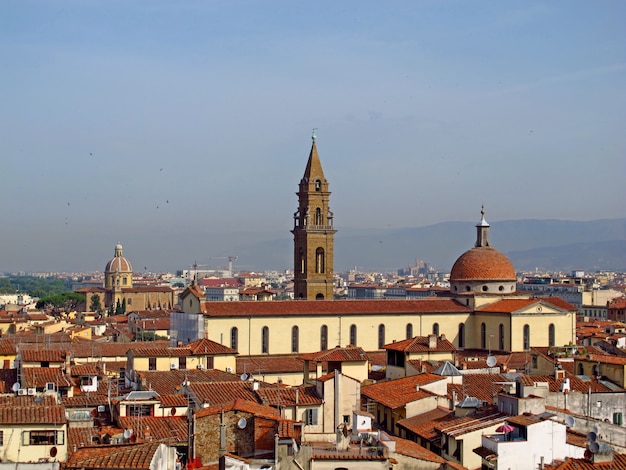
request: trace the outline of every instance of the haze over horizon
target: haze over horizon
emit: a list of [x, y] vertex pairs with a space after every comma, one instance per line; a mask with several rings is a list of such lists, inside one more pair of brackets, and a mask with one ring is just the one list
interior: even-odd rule
[[0, 172], [4, 194], [1, 204], [0, 271], [101, 271], [119, 241], [137, 271], [182, 269], [192, 263], [234, 254], [249, 238], [270, 239], [279, 233], [290, 243], [297, 189], [310, 149], [312, 128], [316, 128], [318, 150], [332, 193], [330, 202], [339, 236], [353, 232], [424, 226], [447, 221], [468, 221], [468, 249], [484, 203], [489, 223], [515, 219], [594, 220], [624, 218], [626, 90], [626, 2], [567, 1], [510, 3], [491, 1], [298, 2], [100, 1], [90, 2], [25, 0], [0, 4], [1, 107]]

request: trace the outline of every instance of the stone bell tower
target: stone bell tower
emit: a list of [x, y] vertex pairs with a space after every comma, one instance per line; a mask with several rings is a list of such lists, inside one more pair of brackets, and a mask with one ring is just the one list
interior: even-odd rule
[[304, 175], [300, 182], [297, 194], [299, 202], [298, 209], [294, 214], [294, 227], [292, 231], [294, 238], [294, 298], [312, 300], [332, 300], [334, 288], [334, 235], [336, 231], [333, 227], [333, 214], [329, 209], [329, 198], [331, 193], [328, 189], [328, 183], [324, 176], [316, 145], [316, 137], [313, 133], [312, 140], [312, 145]]

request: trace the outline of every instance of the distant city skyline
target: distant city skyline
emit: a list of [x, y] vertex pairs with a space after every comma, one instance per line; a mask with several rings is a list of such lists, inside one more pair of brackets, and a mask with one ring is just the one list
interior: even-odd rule
[[237, 253], [255, 235], [264, 241], [284, 237], [286, 249], [276, 253], [276, 268], [291, 260], [293, 214], [297, 206], [296, 190], [310, 149], [312, 128], [316, 128], [318, 150], [329, 184], [338, 240], [350, 233], [424, 226], [447, 221], [477, 222], [481, 204], [485, 204], [488, 222], [516, 219], [590, 220], [624, 218], [626, 58], [625, 3], [572, 1], [510, 3], [494, 2], [317, 2], [313, 4], [285, 2], [89, 2], [29, 0], [0, 4], [0, 58], [3, 62], [0, 153], [2, 237], [0, 244], [0, 271], [101, 271], [119, 241], [136, 270], [165, 271]]

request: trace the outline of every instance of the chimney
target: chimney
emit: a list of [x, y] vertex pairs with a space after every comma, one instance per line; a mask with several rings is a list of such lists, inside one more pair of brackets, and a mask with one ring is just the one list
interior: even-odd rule
[[437, 345], [437, 336], [433, 334], [429, 334], [431, 335], [428, 335], [428, 345], [429, 349], [436, 349]]
[[295, 390], [295, 405], [297, 406], [299, 403], [299, 390], [297, 387]]
[[457, 398], [456, 390], [452, 390], [451, 402], [451, 406], [450, 407], [451, 411], [455, 411], [456, 406], [456, 402]]

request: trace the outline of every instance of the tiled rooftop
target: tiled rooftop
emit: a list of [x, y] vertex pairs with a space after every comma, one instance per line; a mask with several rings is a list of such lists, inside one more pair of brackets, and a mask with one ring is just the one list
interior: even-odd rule
[[138, 469], [149, 470], [153, 459], [157, 449], [160, 444], [156, 442], [151, 443], [98, 446], [87, 446], [77, 449], [68, 460], [64, 467], [67, 469], [82, 469], [87, 468], [110, 469]]
[[413, 376], [406, 377], [390, 381], [382, 382], [362, 387], [361, 390], [362, 395], [383, 405], [390, 408], [397, 408], [412, 402], [433, 396], [433, 394], [421, 388], [424, 385], [446, 379], [437, 375], [425, 373]]
[[455, 351], [456, 347], [448, 340], [444, 337], [437, 337], [435, 343], [435, 347], [431, 349], [429, 346], [429, 336], [418, 336], [416, 337], [384, 345], [383, 348], [389, 350], [402, 351], [408, 353], [414, 352], [451, 351]]

